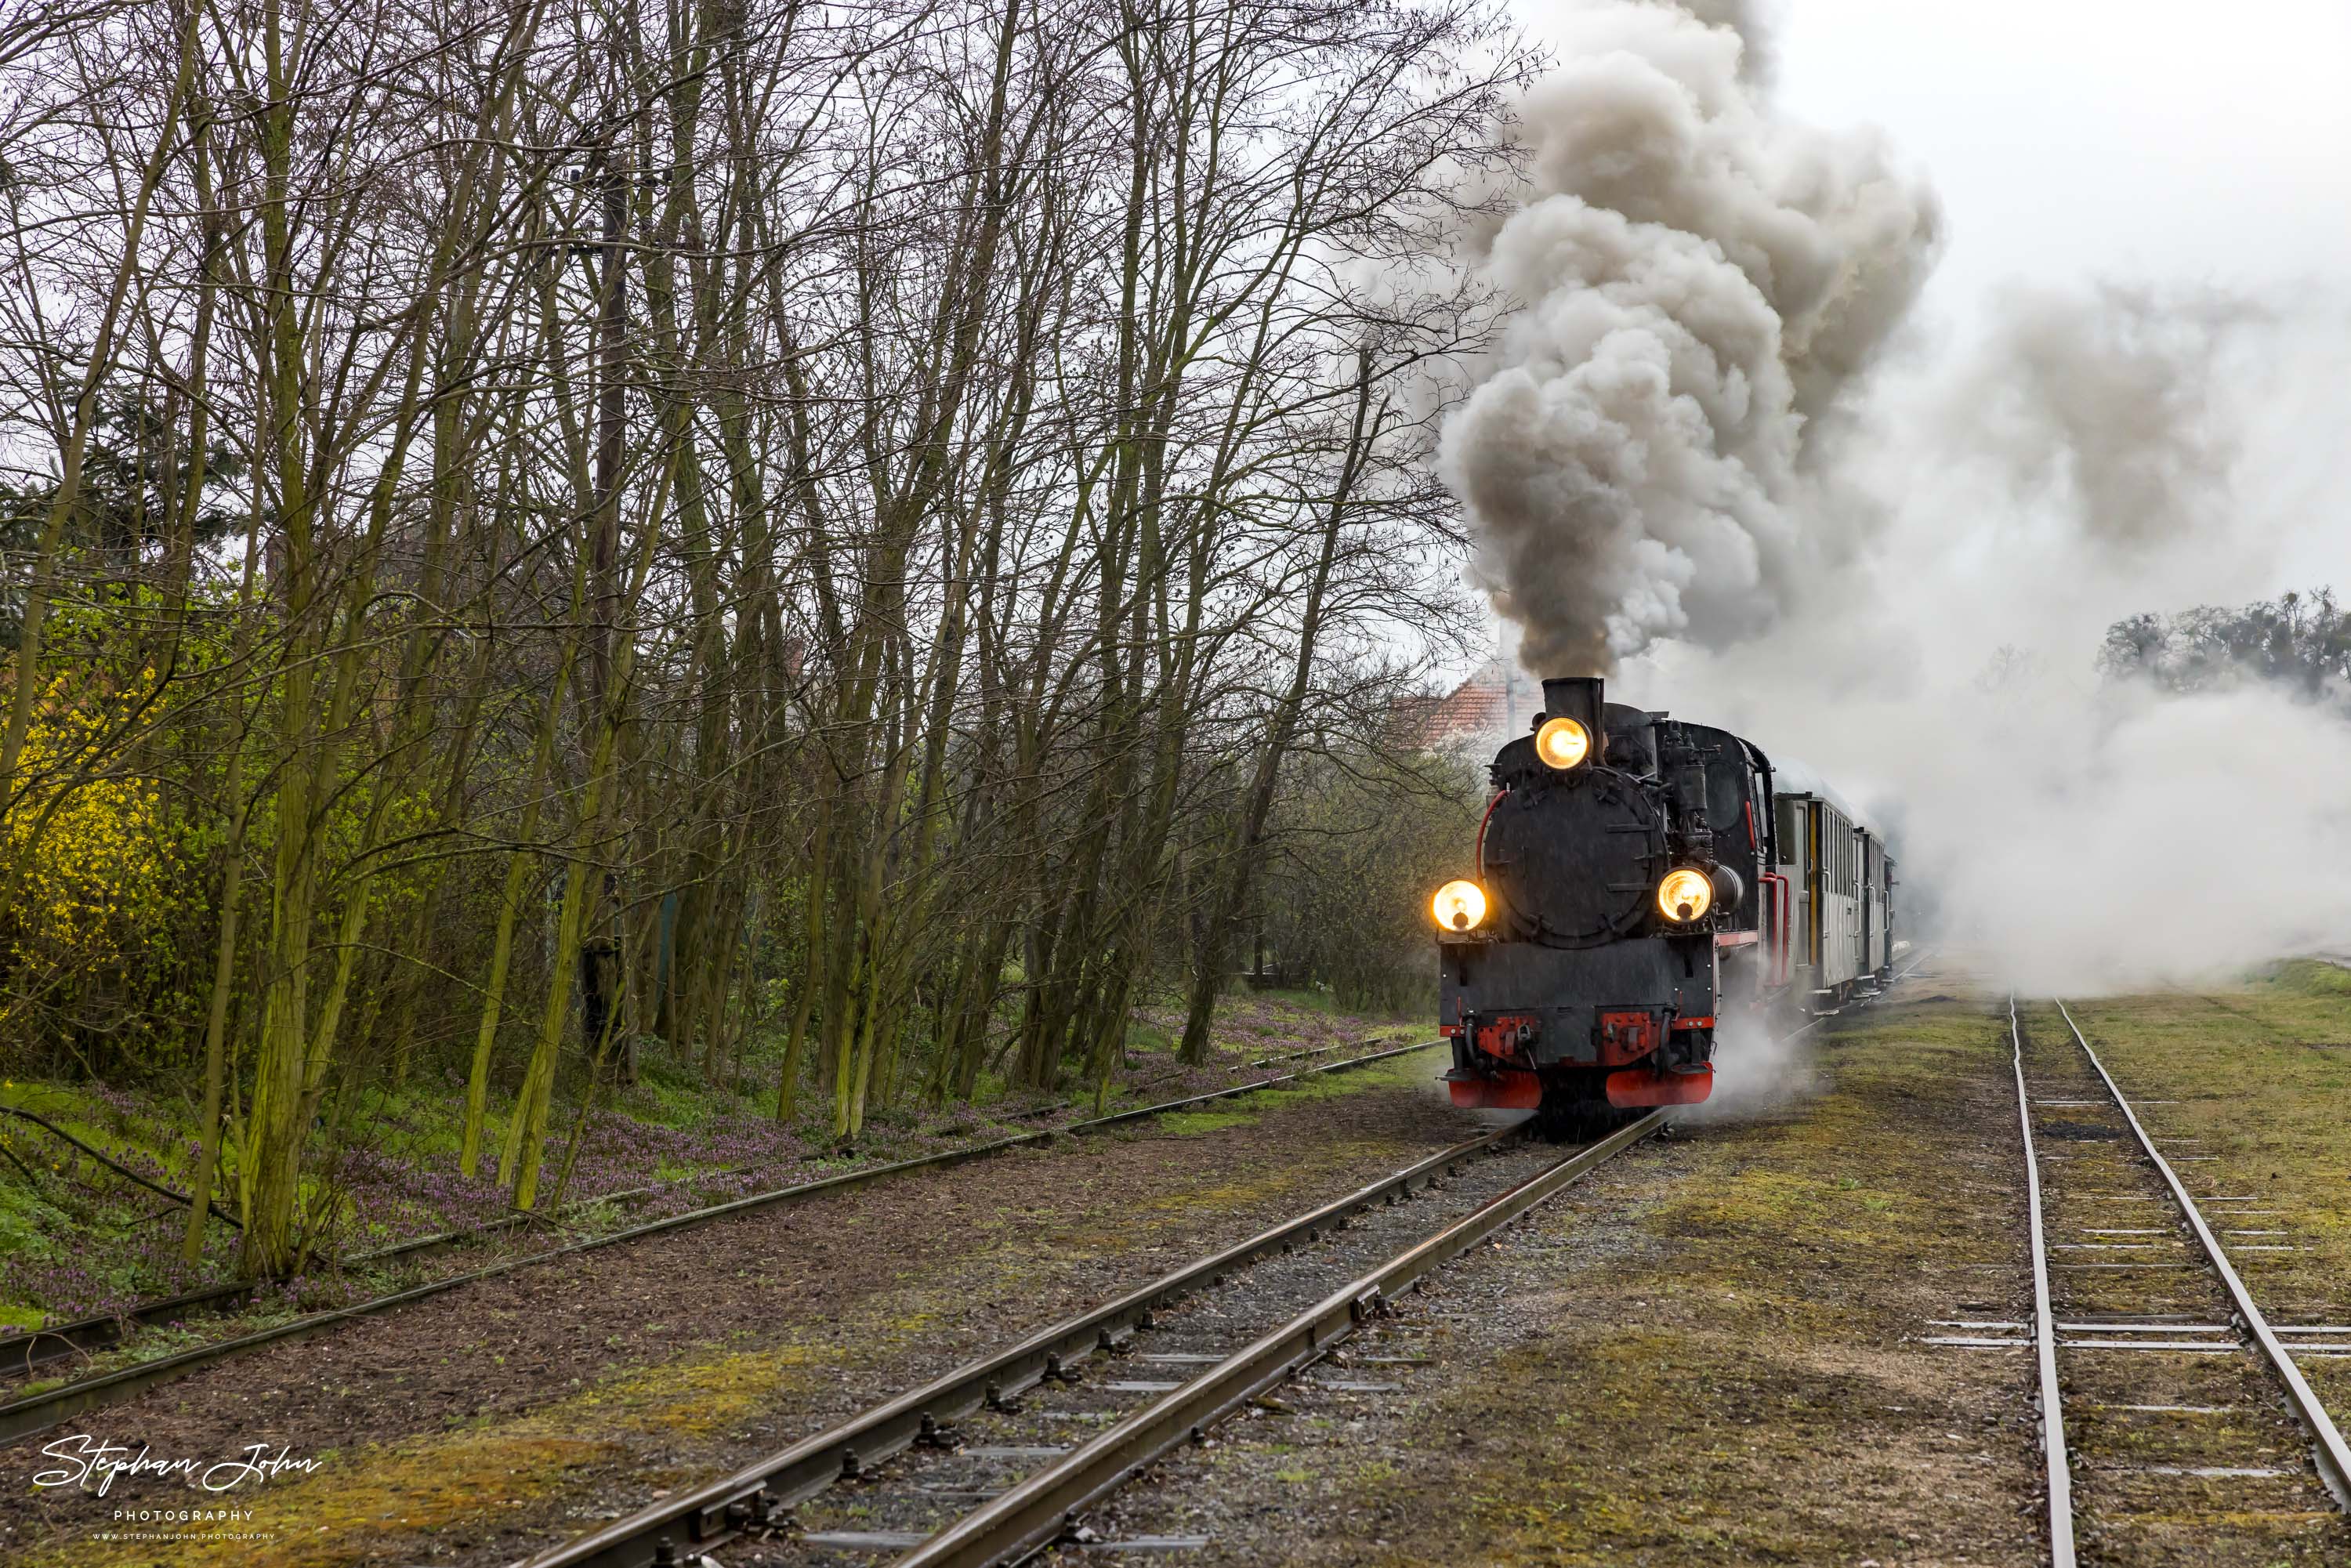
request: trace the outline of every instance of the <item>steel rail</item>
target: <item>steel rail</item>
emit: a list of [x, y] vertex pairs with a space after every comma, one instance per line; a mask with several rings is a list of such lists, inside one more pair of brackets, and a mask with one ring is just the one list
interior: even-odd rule
[[767, 1522], [775, 1511], [810, 1498], [863, 1464], [905, 1448], [929, 1429], [1039, 1383], [1061, 1358], [1092, 1354], [1123, 1331], [1146, 1324], [1156, 1308], [1315, 1229], [1344, 1226], [1352, 1211], [1425, 1184], [1441, 1169], [1513, 1141], [1524, 1133], [1521, 1125], [1499, 1129], [1438, 1153], [1244, 1240], [1176, 1269], [1107, 1303], [1082, 1312], [700, 1488], [656, 1502], [634, 1513], [527, 1560], [522, 1568], [641, 1568], [671, 1549], [699, 1552]]
[[1374, 1043], [1374, 1038], [1335, 1041], [1324, 1046], [1272, 1054], [1250, 1061], [1245, 1064], [1235, 1064], [1230, 1070], [1235, 1071], [1276, 1065], [1356, 1047], [1362, 1047]]
[[[135, 1304], [119, 1312], [99, 1315], [0, 1337], [0, 1375], [29, 1378], [47, 1363], [109, 1349], [137, 1328], [174, 1322], [189, 1313], [225, 1314], [262, 1290], [286, 1282], [281, 1277], [265, 1280], [225, 1281], [172, 1297]], [[482, 1223], [414, 1238], [319, 1265], [341, 1270], [363, 1268], [410, 1259], [417, 1259], [481, 1242], [540, 1221], [552, 1222], [550, 1213], [511, 1212]], [[785, 1156], [573, 1199], [563, 1206], [565, 1210], [633, 1202], [674, 1188], [738, 1175], [771, 1165], [795, 1162], [803, 1156]]]
[[2022, 1036], [2014, 995], [2009, 998], [2013, 1072], [2025, 1162], [2034, 1293], [2034, 1323], [2043, 1447], [2046, 1464], [2052, 1568], [2076, 1568], [2071, 1478], [2064, 1421], [2062, 1396], [2055, 1358], [2055, 1324], [2052, 1301], [2042, 1189], [2030, 1114], [2030, 1096], [2022, 1068]]
[[893, 1568], [978, 1568], [1039, 1549], [1061, 1536], [1083, 1511], [1176, 1446], [1327, 1354], [1414, 1281], [1463, 1253], [1613, 1156], [1658, 1131], [1667, 1113], [1658, 1110], [1539, 1173], [1343, 1287], [1283, 1325], [1002, 1493], [897, 1560]]
[[1447, 1043], [1442, 1040], [1403, 1046], [1056, 1128], [1048, 1128], [755, 1194], [409, 1288], [343, 1308], [310, 1314], [232, 1339], [141, 1363], [0, 1404], [0, 1447], [83, 1412], [120, 1403], [145, 1390], [266, 1345], [308, 1336], [360, 1317], [376, 1314], [539, 1264], [671, 1231], [690, 1228], [765, 1207], [840, 1192], [916, 1170], [948, 1167], [1020, 1147], [1047, 1145], [1061, 1135], [1084, 1135], [1328, 1073], [1339, 1072]]
[[2231, 1264], [2193, 1198], [2139, 1121], [2128, 1101], [2061, 999], [2057, 1005], [2077, 1044], [2111, 1094], [2143, 1152], [2153, 1164], [2181, 1210], [2206, 1257], [2222, 1281], [2240, 1320], [2285, 1387], [2290, 1404], [2314, 1440], [2314, 1456], [2321, 1478], [2338, 1505], [2351, 1510], [2351, 1450], [2330, 1416], [2307, 1384]]

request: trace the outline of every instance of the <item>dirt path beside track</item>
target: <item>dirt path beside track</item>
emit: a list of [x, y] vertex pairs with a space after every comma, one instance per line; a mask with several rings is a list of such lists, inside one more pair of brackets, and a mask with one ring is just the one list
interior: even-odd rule
[[[906, 1178], [519, 1272], [253, 1358], [209, 1369], [0, 1452], [11, 1473], [0, 1516], [0, 1558], [28, 1564], [235, 1561], [247, 1568], [334, 1563], [506, 1562], [689, 1479], [717, 1472], [1091, 1301], [1133, 1287], [1201, 1248], [1249, 1236], [1276, 1217], [1477, 1132], [1427, 1081], [1443, 1063], [1434, 1051], [1329, 1081], [1327, 1090], [1253, 1098], [1248, 1108], [1171, 1118], [1138, 1130]], [[319, 1471], [209, 1496], [173, 1478], [120, 1478], [104, 1499], [84, 1490], [31, 1490], [43, 1448], [80, 1432], [169, 1458], [231, 1458], [256, 1443], [320, 1462]], [[193, 1507], [252, 1509], [254, 1540], [204, 1539], [204, 1524], [170, 1521], [165, 1543], [102, 1537], [142, 1527], [116, 1511]]]

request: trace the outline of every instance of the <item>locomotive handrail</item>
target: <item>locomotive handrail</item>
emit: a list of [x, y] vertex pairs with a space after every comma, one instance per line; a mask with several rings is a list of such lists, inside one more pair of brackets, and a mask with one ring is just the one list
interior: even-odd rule
[[1487, 874], [1483, 853], [1483, 845], [1490, 818], [1500, 801], [1509, 792], [1507, 789], [1497, 790], [1481, 818], [1475, 843], [1474, 859], [1475, 873], [1482, 884]]
[[1792, 950], [1789, 922], [1793, 908], [1789, 878], [1775, 872], [1759, 873], [1758, 881], [1764, 884], [1779, 884], [1779, 901], [1774, 920], [1774, 944], [1771, 953], [1773, 963], [1771, 984], [1786, 985], [1792, 975]]
[[1785, 985], [1792, 981], [1794, 942], [1792, 880], [1783, 874], [1779, 874], [1782, 896], [1780, 984]]

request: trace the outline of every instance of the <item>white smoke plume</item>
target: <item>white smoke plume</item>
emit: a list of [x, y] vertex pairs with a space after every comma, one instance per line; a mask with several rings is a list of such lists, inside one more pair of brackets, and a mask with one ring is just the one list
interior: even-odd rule
[[1910, 933], [1950, 943], [1995, 981], [2033, 994], [2136, 989], [2224, 978], [2278, 956], [2351, 948], [2351, 736], [2340, 711], [2258, 682], [2183, 696], [2100, 676], [2095, 659], [2106, 627], [2130, 615], [2273, 597], [2302, 560], [2325, 562], [2351, 501], [2351, 459], [2332, 441], [2334, 371], [2351, 342], [2338, 303], [2294, 307], [2190, 292], [2096, 287], [2004, 295], [1986, 343], [1884, 414], [1864, 463], [1896, 504], [1890, 530], [1816, 610], [1729, 653], [1669, 646], [1623, 672], [1611, 694], [1729, 727], [1829, 775], [1894, 836]]
[[1744, 45], [1740, 61], [1742, 75], [1750, 81], [1766, 89], [1771, 84], [1775, 65], [1769, 27], [1762, 14], [1765, 7], [1754, 0], [1678, 0], [1680, 7], [1708, 26], [1727, 28], [1739, 36]]
[[2018, 760], [2004, 768], [1944, 746], [1936, 774], [1913, 783], [1907, 819], [1921, 880], [1940, 891], [1942, 925], [1966, 948], [1989, 955], [2008, 983], [2042, 994], [2139, 988], [2229, 977], [2275, 956], [2351, 946], [2351, 883], [2336, 869], [2351, 864], [2351, 802], [2340, 782], [2351, 775], [2351, 725], [2271, 687], [2172, 697], [2135, 684], [2091, 692], [2050, 679], [1981, 698], [1976, 714], [2015, 747]]
[[1743, 1121], [1792, 1105], [1813, 1096], [1824, 1086], [1813, 1061], [1813, 1034], [1782, 1019], [1775, 1023], [1745, 1009], [1724, 1013], [1716, 1039], [1714, 1082], [1708, 1100], [1676, 1112], [1676, 1123], [1696, 1124]]
[[1591, 0], [1563, 20], [1562, 67], [1527, 94], [1518, 119], [1528, 158], [1514, 212], [1482, 244], [1486, 276], [1519, 306], [1480, 383], [1447, 424], [1440, 456], [1446, 476], [1468, 508], [1475, 544], [1471, 577], [1523, 631], [1522, 661], [1540, 674], [1603, 672], [1668, 638], [1720, 647], [1760, 635], [1780, 620], [1806, 577], [1850, 559], [1868, 515], [1837, 493], [1820, 450], [1845, 392], [1889, 340], [1931, 269], [1942, 222], [1935, 197], [1872, 132], [1828, 133], [1775, 115], [1749, 61], [1752, 6]]
[[2215, 530], [2243, 441], [2236, 410], [2215, 398], [2231, 349], [2272, 319], [2271, 311], [2248, 299], [2207, 287], [2165, 291], [2105, 283], [2085, 291], [2010, 287], [1994, 300], [1992, 334], [1954, 386], [1949, 434], [1961, 456], [1972, 452], [2001, 463], [2022, 505], [2050, 499], [2072, 508], [2086, 538], [2132, 553], [2146, 546]]

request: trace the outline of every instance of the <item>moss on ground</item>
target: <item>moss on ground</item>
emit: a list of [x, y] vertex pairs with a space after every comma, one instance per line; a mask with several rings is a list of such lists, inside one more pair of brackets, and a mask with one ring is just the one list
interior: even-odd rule
[[[1397, 1402], [1375, 1401], [1374, 1437], [1277, 1414], [1256, 1416], [1200, 1458], [1237, 1497], [1290, 1495], [1285, 1532], [1233, 1545], [1219, 1560], [1312, 1563], [1612, 1564], [2031, 1562], [2036, 1554], [2032, 1520], [2017, 1509], [2035, 1474], [2022, 1361], [1964, 1357], [1916, 1343], [1966, 1301], [2005, 1314], [2026, 1274], [2009, 1186], [2014, 1157], [2005, 1028], [1976, 1002], [1945, 1000], [1863, 1012], [1816, 1051], [1823, 1094], [1743, 1123], [1707, 1124], [1627, 1155], [1448, 1274], [1385, 1333], [1436, 1358]], [[1151, 1528], [1184, 1528], [1181, 1513], [1148, 1514]]]
[[1155, 1117], [1134, 1135], [1191, 1136], [1238, 1124], [1262, 1113], [1269, 1107], [1287, 1103], [1330, 1099], [1375, 1089], [1428, 1087], [1432, 1095], [1439, 1092], [1432, 1082], [1446, 1063], [1440, 1052], [1407, 1052], [1367, 1066], [1294, 1079], [1277, 1087], [1217, 1103], [1212, 1107]]
[[[1964, 1271], [2009, 1262], [2015, 1242], [2001, 1207], [1954, 1199], [1952, 1186], [1981, 1143], [1952, 1113], [1955, 1092], [1970, 1081], [1996, 1081], [2001, 1035], [1975, 1009], [1943, 1007], [1873, 1015], [1824, 1051], [1835, 1089], [1789, 1119], [1703, 1134], [1698, 1162], [1635, 1222], [1656, 1246], [1655, 1265], [1609, 1276], [1597, 1303], [1566, 1280], [1552, 1296], [1561, 1325], [1502, 1363], [1501, 1385], [1558, 1392], [1551, 1441], [1481, 1475], [1468, 1491], [1470, 1521], [1495, 1542], [1494, 1562], [1823, 1562], [1998, 1547], [1997, 1511], [1967, 1511], [1998, 1494], [1984, 1482], [2021, 1468], [1994, 1408], [1969, 1407], [1957, 1363], [1902, 1343], [1938, 1305], [1980, 1293], [1989, 1277]], [[1950, 1286], [1919, 1291], [1921, 1279], [1950, 1279]]]

